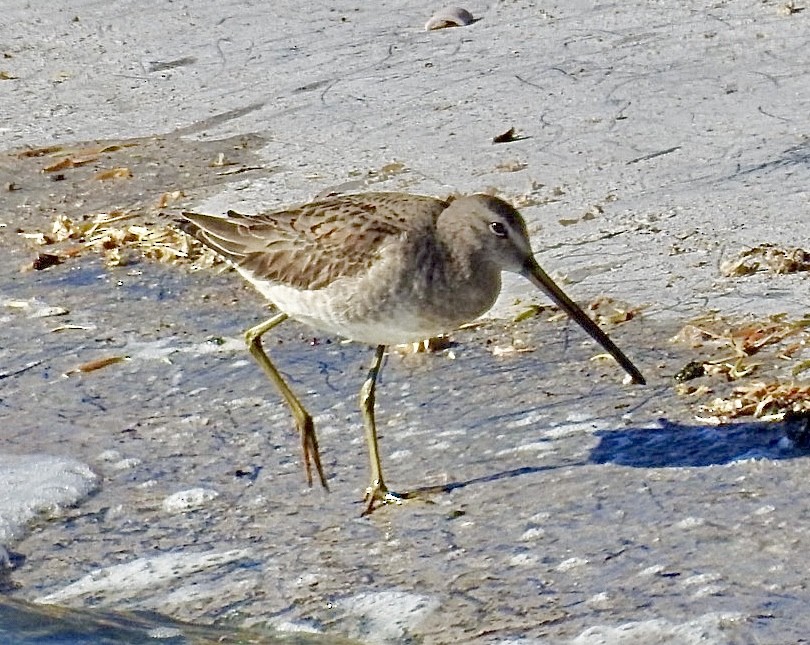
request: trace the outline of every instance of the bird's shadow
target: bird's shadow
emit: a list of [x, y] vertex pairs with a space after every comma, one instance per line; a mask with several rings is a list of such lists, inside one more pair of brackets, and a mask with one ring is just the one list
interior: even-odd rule
[[[504, 479], [508, 479], [548, 471], [555, 470], [563, 466], [560, 463], [555, 465], [537, 466], [525, 466], [481, 476], [461, 481], [452, 482], [436, 485], [431, 485], [415, 488], [403, 493], [397, 494], [403, 499], [413, 499], [422, 498], [429, 499], [430, 495], [446, 493], [472, 485], [477, 484], [488, 483]], [[573, 465], [569, 463], [565, 466]]]
[[591, 451], [588, 462], [595, 464], [609, 463], [640, 468], [701, 467], [720, 465], [750, 459], [787, 459], [807, 455], [808, 451], [803, 446], [803, 436], [798, 424], [781, 423], [748, 422], [718, 425], [691, 425], [660, 419], [658, 428], [635, 428], [596, 432], [599, 442]]
[[659, 418], [658, 427], [632, 428], [599, 431], [594, 434], [599, 440], [586, 459], [577, 462], [567, 461], [548, 465], [520, 467], [460, 481], [450, 482], [441, 485], [420, 487], [402, 496], [413, 497], [448, 492], [475, 484], [487, 483], [575, 466], [594, 464], [613, 464], [637, 468], [705, 467], [753, 459], [793, 459], [810, 455], [810, 415], [798, 415], [779, 423], [750, 422], [718, 425], [688, 425]]

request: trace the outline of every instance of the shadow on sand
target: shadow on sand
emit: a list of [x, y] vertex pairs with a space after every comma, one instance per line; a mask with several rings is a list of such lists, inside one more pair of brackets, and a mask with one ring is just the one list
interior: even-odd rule
[[608, 463], [641, 468], [698, 467], [726, 464], [747, 459], [790, 459], [808, 455], [808, 450], [797, 446], [802, 432], [799, 426], [802, 421], [778, 423], [749, 422], [714, 426], [682, 424], [661, 419], [658, 428], [628, 429], [596, 432], [599, 442], [591, 452], [588, 462], [598, 464]]
[[594, 464], [613, 464], [637, 468], [705, 467], [750, 459], [793, 459], [807, 456], [810, 452], [808, 441], [810, 422], [806, 416], [781, 423], [750, 422], [712, 426], [683, 424], [660, 418], [658, 427], [599, 431], [593, 434], [600, 439], [586, 461], [566, 461], [540, 466], [525, 466], [440, 485], [420, 487], [402, 494], [402, 498], [419, 498], [435, 494], [444, 493], [476, 484], [487, 483], [564, 468]]

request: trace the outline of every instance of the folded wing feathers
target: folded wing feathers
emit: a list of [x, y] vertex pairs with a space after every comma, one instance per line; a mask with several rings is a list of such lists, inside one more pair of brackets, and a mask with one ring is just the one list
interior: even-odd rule
[[[181, 228], [217, 252], [251, 278], [276, 282], [303, 289], [321, 289], [340, 277], [349, 277], [368, 268], [388, 240], [405, 234], [417, 222], [406, 222], [384, 201], [369, 201], [360, 195], [337, 198], [330, 204], [316, 203], [285, 211], [250, 216], [231, 211], [224, 217], [186, 212]], [[447, 204], [434, 199], [434, 212], [428, 217], [436, 217]]]

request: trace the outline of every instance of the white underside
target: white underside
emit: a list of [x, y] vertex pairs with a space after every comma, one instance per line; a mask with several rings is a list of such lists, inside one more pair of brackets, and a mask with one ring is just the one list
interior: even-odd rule
[[390, 345], [416, 342], [453, 330], [435, 321], [427, 320], [403, 303], [361, 318], [351, 315], [352, 304], [339, 283], [320, 290], [306, 291], [271, 283], [258, 283], [253, 281], [258, 290], [282, 312], [314, 329], [352, 340], [372, 345]]

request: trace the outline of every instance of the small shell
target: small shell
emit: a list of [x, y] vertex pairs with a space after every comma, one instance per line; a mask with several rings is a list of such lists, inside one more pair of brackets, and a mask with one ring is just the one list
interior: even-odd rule
[[473, 23], [475, 19], [471, 13], [465, 9], [458, 7], [447, 7], [438, 11], [429, 19], [425, 25], [425, 30], [430, 31], [449, 27], [466, 26]]

